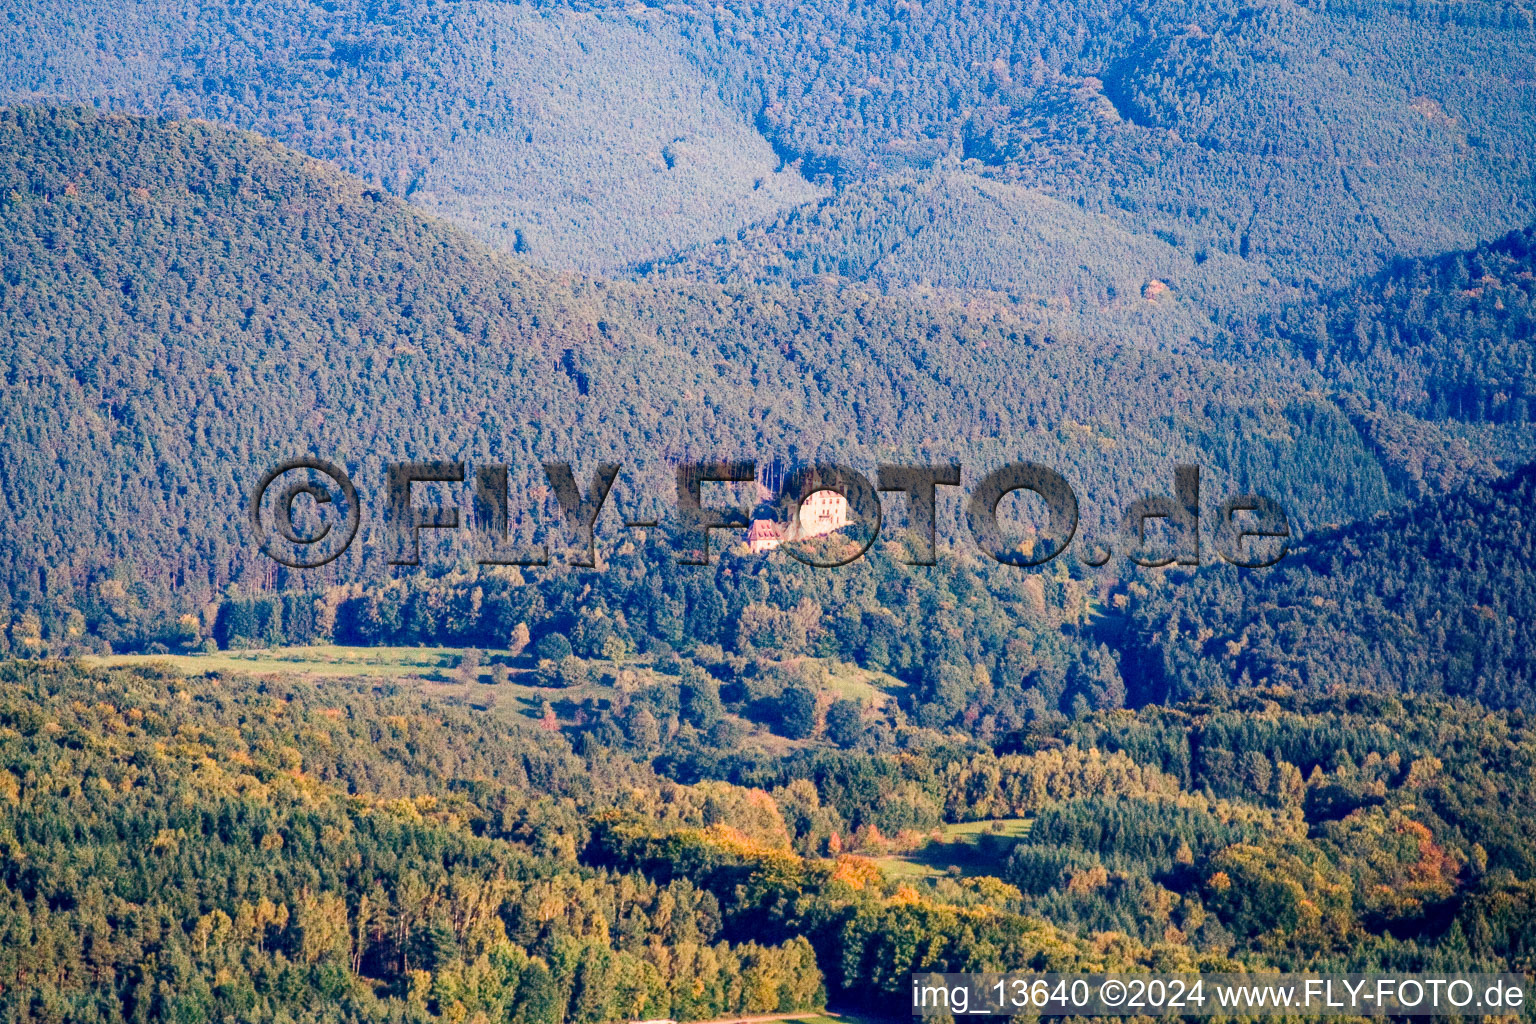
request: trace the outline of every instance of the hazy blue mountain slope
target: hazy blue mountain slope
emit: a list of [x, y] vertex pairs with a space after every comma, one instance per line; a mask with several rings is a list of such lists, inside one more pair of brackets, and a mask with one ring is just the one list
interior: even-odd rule
[[[378, 562], [384, 461], [436, 457], [512, 463], [520, 495], [539, 482], [540, 460], [607, 461], [655, 470], [638, 481], [670, 494], [670, 461], [685, 457], [844, 458], [866, 465], [886, 453], [962, 460], [971, 476], [1018, 457], [1057, 466], [1078, 488], [1084, 532], [1103, 533], [1130, 499], [1171, 488], [1174, 462], [1201, 462], [1210, 502], [1239, 487], [1283, 496], [1300, 528], [1390, 506], [1396, 501], [1380, 467], [1350, 423], [1320, 394], [1306, 392], [1311, 375], [1266, 362], [1241, 366], [1049, 334], [1000, 303], [916, 301], [843, 289], [606, 284], [539, 271], [493, 252], [357, 181], [257, 138], [194, 122], [165, 123], [80, 110], [18, 110], [0, 117], [0, 237], [9, 258], [0, 285], [0, 336], [7, 338], [0, 485], [6, 578], [16, 604], [51, 599], [118, 566], [153, 592], [205, 595], [233, 577], [270, 570], [245, 533], [245, 500], [257, 476], [281, 458], [312, 451], [352, 466], [371, 509], [345, 572]], [[645, 495], [627, 484], [612, 504], [628, 509]]]
[[746, 118], [721, 100], [716, 85], [682, 57], [683, 43], [664, 17], [644, 12], [603, 15], [498, 3], [454, 3], [402, 8], [285, 0], [243, 8], [219, 4], [38, 4], [12, 10], [0, 29], [0, 101], [64, 97], [137, 112], [202, 117], [253, 130], [340, 166], [453, 221], [486, 241], [523, 252], [546, 266], [603, 270], [714, 238], [817, 195], [794, 170], [786, 170]]
[[1272, 571], [1246, 574], [1223, 567], [1144, 595], [1133, 610], [1129, 685], [1136, 699], [1161, 701], [1223, 685], [1278, 684], [1308, 690], [1345, 686], [1397, 692], [1451, 694], [1498, 706], [1532, 707], [1536, 700], [1533, 626], [1536, 622], [1536, 536], [1528, 525], [1536, 496], [1536, 465], [1497, 482], [1478, 482], [1456, 496], [1431, 498], [1395, 515], [1316, 535]]
[[924, 4], [826, 2], [725, 11], [695, 7], [687, 28], [705, 65], [718, 68], [736, 102], [759, 119], [781, 153], [802, 157], [806, 168], [849, 181], [950, 157], [976, 161], [977, 169], [1107, 213], [1135, 232], [1160, 234], [1195, 258], [1220, 251], [1266, 262], [1284, 276], [1335, 281], [1375, 269], [1385, 258], [1462, 247], [1532, 220], [1536, 88], [1526, 74], [1536, 47], [1530, 13], [1517, 5], [1483, 18], [1480, 4], [1407, 9], [1392, 5], [1257, 4], [1078, 2]]
[[[1396, 258], [1461, 248], [1535, 220], [1536, 87], [1521, 72], [1536, 54], [1536, 31], [1524, 6], [1333, 4], [1092, 1], [849, 4], [840, 0], [752, 8], [703, 5], [451, 3], [396, 9], [294, 0], [248, 9], [203, 5], [190, 10], [158, 2], [127, 7], [42, 3], [11, 12], [0, 34], [0, 95], [13, 100], [64, 95], [133, 110], [202, 116], [255, 130], [349, 169], [458, 222], [485, 240], [553, 266], [610, 270], [725, 237], [817, 197], [801, 175], [850, 186], [860, 208], [909, 186], [889, 172], [959, 159], [973, 173], [1019, 184], [1112, 221], [1146, 245], [1158, 240], [1197, 264], [1224, 254], [1257, 263], [1256, 277], [1337, 286]], [[997, 281], [1017, 248], [1034, 245], [1035, 230], [992, 223], [1002, 240], [993, 266], [976, 273], [977, 224], [963, 215], [910, 248], [932, 277]], [[858, 253], [890, 249], [891, 222], [847, 221], [848, 269], [882, 270]], [[1090, 292], [1102, 286], [1092, 265], [1070, 288]], [[883, 274], [905, 276], [899, 258]]]
[[1295, 301], [1298, 295], [1262, 266], [1221, 252], [1199, 261], [1155, 235], [1136, 234], [1105, 213], [1092, 213], [1031, 188], [953, 168], [930, 171], [900, 171], [878, 179], [851, 182], [834, 197], [787, 212], [770, 223], [744, 230], [729, 239], [686, 251], [650, 268], [662, 274], [722, 281], [806, 281], [830, 274], [867, 280], [888, 291], [920, 291], [925, 288], [1002, 292], [1039, 316], [1086, 335], [1179, 346], [1194, 338], [1207, 341], [1228, 312]]
[[1529, 227], [1473, 249], [1400, 262], [1386, 270], [1290, 312], [1288, 334], [1294, 346], [1335, 379], [1406, 413], [1422, 417], [1504, 425], [1529, 424], [1536, 419], [1536, 227]]

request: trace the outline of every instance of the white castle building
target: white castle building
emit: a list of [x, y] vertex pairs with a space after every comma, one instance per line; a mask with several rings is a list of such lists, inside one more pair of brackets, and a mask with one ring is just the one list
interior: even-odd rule
[[841, 494], [830, 490], [821, 490], [811, 494], [801, 504], [797, 515], [787, 530], [771, 520], [759, 519], [752, 521], [747, 540], [751, 552], [758, 554], [773, 550], [786, 541], [794, 541], [827, 535], [849, 524], [848, 503]]

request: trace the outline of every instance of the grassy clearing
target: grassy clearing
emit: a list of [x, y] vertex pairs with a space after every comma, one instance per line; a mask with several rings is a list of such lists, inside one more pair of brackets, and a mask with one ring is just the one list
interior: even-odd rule
[[567, 689], [532, 686], [532, 659], [511, 659], [507, 684], [491, 686], [489, 660], [507, 658], [509, 652], [479, 649], [486, 659], [477, 682], [462, 681], [455, 666], [468, 648], [434, 647], [367, 647], [320, 645], [169, 655], [116, 655], [83, 659], [88, 663], [105, 667], [168, 663], [176, 671], [188, 675], [212, 672], [292, 676], [312, 680], [335, 679], [381, 679], [412, 685], [429, 695], [456, 700], [530, 724], [538, 719], [545, 699], [557, 706], [578, 704], [588, 696], [611, 694], [611, 688], [595, 682]]
[[1004, 818], [947, 825], [940, 828], [945, 843], [961, 841], [974, 843], [980, 837], [995, 836], [1012, 841], [1024, 838], [1029, 833], [1033, 819], [1025, 818]]
[[[106, 667], [160, 664], [187, 676], [212, 672], [297, 677], [315, 681], [329, 679], [381, 679], [412, 686], [433, 697], [459, 702], [506, 717], [512, 723], [534, 727], [541, 719], [543, 703], [550, 702], [561, 725], [573, 724], [576, 710], [587, 698], [610, 699], [615, 688], [600, 681], [605, 675], [611, 680], [621, 672], [630, 674], [628, 686], [646, 686], [660, 677], [644, 662], [615, 663], [598, 660], [590, 661], [593, 680], [570, 688], [532, 686], [534, 662], [530, 654], [512, 659], [506, 651], [476, 648], [484, 658], [478, 682], [465, 682], [457, 669], [458, 661], [471, 648], [315, 645], [177, 654], [126, 654], [83, 658], [87, 664]], [[893, 678], [826, 659], [827, 688], [840, 697], [854, 697], [876, 707], [894, 698], [889, 691], [901, 685]], [[776, 754], [786, 754], [807, 742], [784, 738], [749, 720], [739, 719], [753, 748]], [[510, 679], [505, 684], [491, 685], [490, 665], [493, 661], [506, 663]]]
[[852, 664], [827, 659], [824, 663], [828, 671], [826, 687], [840, 698], [856, 699], [869, 706], [878, 708], [896, 699], [896, 695], [904, 686], [900, 681], [886, 674], [864, 669]]
[[940, 837], [928, 841], [923, 847], [906, 854], [878, 858], [876, 862], [889, 876], [900, 878], [941, 877], [956, 867], [962, 876], [997, 875], [1014, 844], [1028, 834], [1033, 819], [1012, 818], [980, 821], [943, 826], [939, 829]]
[[465, 649], [408, 647], [360, 647], [319, 645], [309, 646], [220, 651], [216, 653], [170, 654], [128, 654], [83, 658], [86, 663], [107, 667], [168, 663], [180, 672], [194, 674], [217, 671], [257, 674], [272, 673], [324, 678], [359, 676], [390, 678], [447, 674]]
[[870, 707], [881, 707], [896, 699], [906, 684], [888, 674], [861, 668], [854, 664], [842, 662], [834, 658], [820, 658], [805, 656], [783, 659], [780, 664], [784, 669], [794, 671], [810, 668], [809, 678], [813, 680], [812, 685], [825, 690], [837, 698], [855, 699]]
[[[478, 682], [466, 682], [457, 670], [458, 661], [471, 648], [315, 645], [177, 654], [125, 654], [84, 658], [85, 663], [105, 668], [157, 664], [187, 676], [213, 672], [265, 676], [290, 676], [315, 681], [330, 679], [385, 680], [418, 689], [425, 694], [492, 713], [516, 725], [536, 729], [541, 722], [544, 702], [550, 703], [560, 726], [573, 725], [578, 707], [589, 698], [610, 699], [616, 688], [599, 680], [626, 674], [626, 687], [643, 687], [661, 678], [644, 662], [590, 661], [592, 681], [571, 688], [532, 686], [534, 662], [528, 653], [513, 659], [507, 651], [477, 648], [483, 660]], [[877, 708], [894, 699], [902, 684], [892, 677], [824, 658], [825, 688], [838, 697], [852, 697]], [[750, 748], [779, 756], [809, 744], [779, 736], [760, 724], [738, 717]], [[491, 685], [491, 662], [506, 663], [509, 677], [506, 684]]]

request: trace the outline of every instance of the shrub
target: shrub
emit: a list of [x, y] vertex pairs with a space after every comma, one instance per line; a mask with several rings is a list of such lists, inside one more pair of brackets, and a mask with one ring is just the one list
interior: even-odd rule
[[780, 732], [787, 737], [794, 739], [808, 738], [814, 733], [816, 721], [816, 699], [813, 691], [801, 686], [790, 686], [785, 689], [779, 701]]
[[559, 632], [550, 632], [541, 637], [535, 645], [535, 655], [540, 661], [547, 660], [558, 663], [573, 654], [573, 649], [567, 637]]

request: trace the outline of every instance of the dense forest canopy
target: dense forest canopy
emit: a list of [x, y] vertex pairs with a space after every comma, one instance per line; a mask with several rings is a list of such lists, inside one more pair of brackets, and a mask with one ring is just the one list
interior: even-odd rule
[[1161, 591], [1133, 611], [1142, 700], [1174, 699], [1218, 685], [1240, 685], [1262, 679], [1306, 689], [1345, 685], [1400, 692], [1448, 692], [1494, 705], [1535, 707], [1532, 624], [1536, 624], [1536, 547], [1529, 517], [1536, 504], [1536, 467], [1527, 467], [1514, 477], [1448, 497], [1424, 501], [1399, 514], [1320, 535], [1275, 570], [1262, 576], [1218, 570]]
[[[143, 592], [143, 604], [195, 613], [231, 582], [260, 587], [271, 566], [245, 531], [245, 501], [259, 474], [297, 452], [316, 452], [349, 468], [370, 504], [362, 537], [326, 581], [379, 572], [385, 460], [451, 458], [510, 464], [521, 494], [543, 484], [540, 461], [619, 462], [637, 475], [614, 494], [614, 508], [660, 494], [671, 504], [671, 463], [686, 457], [802, 461], [833, 457], [865, 465], [888, 455], [960, 461], [973, 481], [1002, 462], [1030, 458], [1068, 476], [1082, 505], [1082, 534], [1112, 535], [1129, 501], [1171, 489], [1174, 464], [1199, 463], [1210, 511], [1233, 492], [1260, 490], [1284, 502], [1298, 530], [1393, 506], [1399, 501], [1376, 459], [1305, 362], [1259, 356], [1240, 367], [1214, 359], [1055, 336], [1002, 302], [939, 304], [848, 289], [613, 283], [559, 278], [487, 251], [383, 194], [260, 140], [195, 122], [167, 123], [78, 109], [23, 108], [0, 117], [0, 230], [9, 258], [0, 288], [9, 402], [3, 411], [6, 587], [14, 613], [31, 607], [64, 623], [114, 572]], [[954, 497], [946, 542], [967, 544]]]
[[298, 2], [247, 4], [34, 7], [7, 12], [0, 93], [8, 102], [71, 99], [147, 114], [205, 118], [260, 133], [360, 175], [375, 186], [466, 227], [479, 237], [551, 267], [604, 270], [715, 238], [817, 195], [794, 169], [785, 168], [743, 115], [723, 104], [711, 79], [685, 61], [682, 41], [665, 20], [646, 17], [598, 18], [570, 10], [539, 13], [527, 6], [497, 3], [430, 4], [424, 7]]
[[[823, 753], [759, 766], [746, 781], [678, 784], [655, 774], [644, 757], [550, 732], [526, 732], [475, 708], [378, 686], [13, 663], [0, 671], [0, 1005], [8, 1016], [92, 1021], [247, 1018], [592, 1022], [671, 1015], [681, 1019], [815, 1007], [830, 996], [867, 1011], [902, 1007], [911, 970], [1049, 969], [1530, 970], [1536, 748], [1525, 715], [1490, 714], [1468, 704], [1344, 695], [1307, 701], [1277, 689], [1234, 700], [1084, 717], [1012, 755], [932, 743], [897, 754]], [[990, 876], [887, 880], [875, 860], [840, 849], [875, 845], [892, 796], [936, 822], [1002, 813], [1034, 817], [1028, 837], [1003, 841]]]
[[[921, 175], [962, 164], [982, 182], [1014, 182], [1106, 218], [1074, 228], [1086, 242], [1131, 232], [1144, 247], [1162, 239], [1188, 261], [1228, 254], [1284, 279], [1339, 283], [1394, 258], [1467, 246], [1536, 219], [1530, 199], [1536, 102], [1519, 74], [1536, 37], [1526, 5], [1262, 4], [1233, 9], [1201, 0], [928, 4], [897, 2], [734, 6], [682, 3], [439, 3], [409, 8], [297, 1], [255, 6], [35, 4], [7, 13], [0, 96], [12, 102], [69, 99], [140, 113], [204, 117], [260, 132], [341, 167], [547, 266], [611, 269], [723, 237], [817, 198], [808, 178], [838, 191], [913, 170]], [[937, 270], [960, 277], [980, 226], [960, 208], [934, 202], [927, 236], [947, 239]], [[889, 226], [856, 218], [827, 240], [822, 260], [856, 263]], [[909, 282], [932, 273], [896, 263], [884, 268]], [[1004, 233], [1028, 245], [1029, 225]]]
[[[0, 1022], [370, 1021], [553, 1024], [818, 1013], [902, 1015], [912, 971], [1536, 971], [1536, 578], [1532, 283], [1536, 278], [1536, 19], [1527, 0], [1314, 0], [1223, 5], [1201, 0], [1067, 0], [760, 4], [295, 0], [233, 5], [41, 1], [0, 15]], [[702, 565], [674, 509], [680, 463], [754, 462], [736, 488], [710, 483], [708, 504], [775, 516], [771, 487], [811, 463], [960, 465], [958, 485], [939, 487], [932, 559], [906, 496], [884, 495], [881, 539], [852, 564], [823, 569], [719, 530]], [[311, 571], [261, 555], [246, 504], [261, 474], [294, 455], [333, 460], [356, 482], [361, 530], [344, 556]], [[1058, 471], [1080, 509], [1069, 550], [1028, 568], [984, 553], [967, 500], [988, 472], [1023, 460]], [[386, 514], [391, 462], [464, 463], [404, 498], [459, 515], [462, 529], [420, 531], [420, 564], [400, 564]], [[1278, 564], [1236, 567], [1221, 509], [1240, 493], [1274, 499], [1287, 517]], [[590, 568], [560, 549], [561, 517], [615, 463]], [[999, 501], [1006, 554], [1027, 562], [1048, 544], [1044, 501], [1022, 492]], [[546, 565], [486, 564], [484, 528], [504, 518], [509, 542], [550, 542]], [[1200, 553], [1156, 567], [1126, 557], [1145, 545]], [[483, 500], [505, 466], [506, 515]]]
[[1255, 258], [1288, 277], [1336, 278], [1383, 259], [1457, 247], [1530, 220], [1531, 85], [1507, 70], [1527, 62], [1534, 37], [1530, 11], [1513, 6], [1490, 18], [1469, 17], [1470, 5], [1404, 12], [1385, 4], [1261, 4], [1237, 8], [1211, 3], [1077, 3], [854, 4], [833, 0], [808, 6], [697, 10], [686, 31], [716, 63], [776, 146], [839, 178], [862, 178], [896, 167], [963, 159], [983, 175], [1026, 184], [1109, 216], [1141, 234], [1162, 236], [1199, 258], [1220, 252]]
[[1325, 299], [1320, 308], [1293, 308], [1287, 332], [1293, 346], [1335, 379], [1394, 407], [1426, 419], [1513, 424], [1536, 422], [1536, 402], [1530, 391], [1536, 375], [1536, 326], [1531, 308], [1536, 279], [1536, 229], [1527, 228], [1468, 251], [1449, 253], [1430, 259], [1408, 260]]

